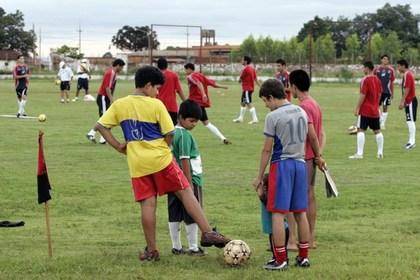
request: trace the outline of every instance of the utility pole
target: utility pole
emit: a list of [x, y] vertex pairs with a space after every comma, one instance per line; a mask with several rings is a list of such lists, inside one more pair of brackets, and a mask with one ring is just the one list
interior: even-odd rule
[[188, 62], [190, 61], [189, 56], [189, 29], [187, 25], [187, 34], [186, 32], [187, 40], [187, 44], [186, 53], [186, 57]]
[[81, 53], [81, 34], [82, 32], [80, 22], [79, 24], [79, 29], [77, 30], [79, 34], [79, 46], [78, 51], [79, 49], [79, 56]]

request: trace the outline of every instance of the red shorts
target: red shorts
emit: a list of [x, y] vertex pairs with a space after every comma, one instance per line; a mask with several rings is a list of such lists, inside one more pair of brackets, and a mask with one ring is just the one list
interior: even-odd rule
[[132, 185], [135, 201], [141, 201], [159, 194], [160, 196], [170, 192], [174, 192], [185, 189], [190, 187], [188, 180], [174, 160], [167, 167], [162, 170], [152, 174], [140, 177], [132, 178]]

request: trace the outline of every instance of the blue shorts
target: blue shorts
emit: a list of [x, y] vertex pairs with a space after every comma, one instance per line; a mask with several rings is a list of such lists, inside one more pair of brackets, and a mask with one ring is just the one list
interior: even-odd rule
[[308, 204], [307, 185], [307, 176], [306, 165], [303, 160], [285, 159], [286, 160], [281, 160], [271, 163], [269, 174], [267, 211], [272, 212], [278, 212], [282, 213], [293, 212], [305, 212]]
[[[263, 233], [268, 234], [272, 234], [272, 215], [271, 213], [267, 211], [266, 207], [262, 202], [261, 204], [261, 220]], [[288, 226], [288, 224], [285, 219], [284, 223], [284, 227], [287, 232]]]

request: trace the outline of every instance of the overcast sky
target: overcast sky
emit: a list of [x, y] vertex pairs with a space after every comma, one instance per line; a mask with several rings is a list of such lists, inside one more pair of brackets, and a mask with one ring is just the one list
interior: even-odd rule
[[[386, 2], [377, 0], [328, 1], [310, 0], [293, 1], [255, 0], [154, 0], [150, 1], [138, 0], [97, 1], [89, 0], [54, 1], [48, 0], [0, 0], [0, 6], [8, 13], [14, 13], [17, 9], [23, 12], [27, 30], [34, 26], [38, 37], [41, 28], [42, 41], [41, 50], [43, 56], [48, 56], [50, 48], [57, 47], [66, 44], [78, 48], [79, 36], [79, 23], [81, 27], [81, 44], [82, 52], [89, 56], [103, 55], [108, 49], [115, 54], [118, 50], [111, 46], [111, 39], [123, 25], [140, 26], [154, 24], [200, 25], [205, 29], [216, 29], [216, 41], [220, 44], [238, 44], [251, 33], [255, 36], [266, 35], [279, 39], [287, 39], [296, 35], [305, 23], [316, 15], [323, 17], [329, 16], [335, 19], [339, 16], [344, 16], [352, 19], [355, 15], [370, 12], [374, 12], [379, 8], [383, 7]], [[187, 46], [187, 29], [163, 28], [157, 27], [158, 39], [163, 47], [170, 45]], [[413, 14], [420, 14], [420, 1], [404, 1], [388, 1], [391, 5], [402, 4], [409, 4]], [[198, 44], [199, 40], [197, 29], [188, 29], [188, 45]]]

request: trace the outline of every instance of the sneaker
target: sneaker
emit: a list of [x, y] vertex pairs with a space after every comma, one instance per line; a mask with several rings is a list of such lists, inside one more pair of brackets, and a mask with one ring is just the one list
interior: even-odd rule
[[148, 251], [147, 246], [142, 254], [141, 252], [138, 257], [140, 261], [159, 261], [160, 257], [159, 256], [159, 252], [156, 250], [152, 251]]
[[96, 143], [96, 140], [95, 135], [89, 134], [86, 135], [86, 136], [88, 140], [92, 142], [92, 143]]
[[181, 255], [186, 253], [185, 249], [183, 247], [180, 249], [172, 248], [171, 252], [172, 252], [173, 255]]
[[247, 123], [250, 124], [250, 125], [258, 123], [258, 120], [253, 120]]
[[229, 140], [225, 138], [224, 140], [223, 138], [223, 144], [228, 145], [233, 143]]
[[76, 97], [72, 99], [72, 102], [74, 102], [78, 101], [78, 97]]
[[410, 144], [412, 143], [407, 143], [404, 148], [408, 150], [413, 148], [417, 146], [416, 145], [415, 143]]
[[304, 258], [297, 256], [296, 259], [295, 266], [306, 268], [309, 268], [310, 267], [310, 263], [308, 258]]
[[61, 98], [60, 103], [64, 103], [65, 101], [66, 100], [62, 99]]
[[28, 115], [25, 113], [23, 113], [20, 115], [26, 117]]
[[208, 232], [202, 233], [200, 244], [204, 247], [209, 247], [214, 245], [215, 247], [219, 248], [223, 248], [227, 243], [231, 241], [231, 240], [227, 238], [213, 229], [212, 231]]
[[187, 253], [189, 254], [187, 255], [194, 256], [206, 256], [207, 254], [207, 252], [205, 251], [200, 247], [199, 246], [197, 250], [193, 250], [189, 249]]
[[350, 159], [354, 159], [358, 160], [359, 159], [363, 159], [363, 155], [355, 154], [348, 157]]
[[280, 264], [275, 261], [276, 260], [272, 260], [263, 265], [263, 268], [269, 270], [287, 270], [288, 266], [288, 265], [287, 261], [284, 261], [284, 262]]
[[383, 159], [383, 154], [379, 153], [377, 155], [377, 159]]
[[233, 119], [234, 124], [235, 123], [239, 123], [243, 122], [243, 119], [239, 118], [235, 118], [237, 119]]
[[66, 99], [66, 103], [69, 103], [70, 101], [70, 99]]
[[101, 144], [106, 144], [107, 143], [105, 139], [105, 137], [104, 139], [101, 135], [99, 142]]
[[16, 117], [19, 118], [20, 118], [21, 114], [19, 113], [17, 113]]

